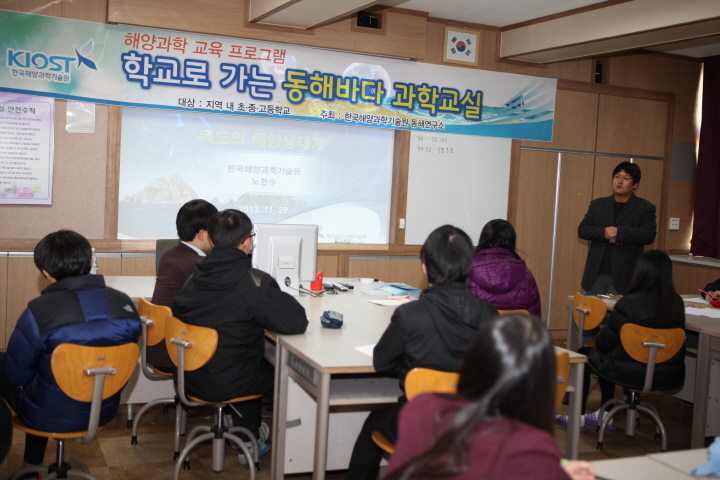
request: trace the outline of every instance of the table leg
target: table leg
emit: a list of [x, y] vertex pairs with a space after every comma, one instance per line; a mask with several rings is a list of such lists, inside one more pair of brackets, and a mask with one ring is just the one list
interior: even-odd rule
[[695, 382], [694, 402], [691, 437], [691, 448], [703, 448], [705, 441], [708, 395], [710, 376], [710, 335], [701, 333], [699, 335]]
[[571, 363], [569, 387], [571, 385], [573, 390], [569, 392], [568, 426], [567, 430], [566, 449], [565, 457], [569, 459], [577, 459], [579, 451], [580, 425], [581, 403], [584, 367], [584, 363]]
[[288, 350], [283, 347], [280, 339], [278, 339], [276, 344], [275, 361], [275, 384], [274, 388], [272, 442], [271, 459], [271, 480], [284, 480], [284, 474], [286, 435], [287, 410], [289, 383]]
[[325, 480], [327, 461], [328, 433], [329, 423], [329, 405], [330, 383], [331, 375], [327, 373], [321, 373], [320, 376], [317, 394], [317, 406], [316, 429], [314, 465], [313, 480]]

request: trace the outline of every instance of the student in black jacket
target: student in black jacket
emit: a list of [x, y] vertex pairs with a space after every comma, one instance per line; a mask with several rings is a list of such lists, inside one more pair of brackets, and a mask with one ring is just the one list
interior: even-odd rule
[[[472, 242], [466, 233], [457, 227], [445, 225], [432, 232], [421, 249], [422, 268], [428, 279], [429, 287], [423, 291], [418, 300], [398, 307], [393, 315], [390, 323], [374, 350], [373, 360], [374, 368], [379, 372], [398, 377], [404, 391], [404, 378], [411, 368], [421, 367], [453, 372], [458, 372], [469, 343], [476, 333], [498, 311], [495, 307], [475, 297], [464, 283], [472, 264], [473, 251]], [[396, 405], [372, 411], [366, 421], [355, 444], [346, 478], [350, 480], [364, 479], [371, 480], [377, 477], [382, 450], [375, 445], [371, 437], [373, 430], [381, 431], [392, 443], [396, 440], [398, 415], [401, 408], [407, 400], [403, 394]]]
[[[253, 224], [246, 214], [232, 208], [212, 215], [208, 223], [208, 232], [214, 247], [207, 257], [196, 265], [193, 275], [175, 298], [172, 307], [173, 314], [186, 323], [212, 328], [218, 331], [218, 346], [214, 355], [206, 365], [192, 372], [186, 372], [186, 393], [211, 401], [220, 401], [254, 394], [273, 395], [273, 369], [264, 358], [264, 333], [266, 329], [279, 334], [304, 334], [308, 323], [304, 308], [293, 297], [282, 291], [271, 276], [253, 268], [251, 273], [252, 230]], [[235, 403], [232, 412], [234, 425], [246, 427], [258, 437], [261, 420], [261, 401]], [[268, 453], [269, 447], [260, 441], [260, 454]], [[239, 461], [244, 464], [247, 460], [241, 455]]]

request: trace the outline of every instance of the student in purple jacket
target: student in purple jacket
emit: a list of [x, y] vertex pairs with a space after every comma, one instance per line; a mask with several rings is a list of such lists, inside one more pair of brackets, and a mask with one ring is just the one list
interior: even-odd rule
[[507, 220], [496, 219], [488, 222], [483, 229], [475, 251], [472, 268], [466, 280], [467, 285], [476, 297], [493, 305], [500, 310], [526, 309], [533, 316], [541, 318], [542, 314], [538, 288], [535, 279], [523, 260], [519, 256], [516, 251], [516, 234], [514, 228]]

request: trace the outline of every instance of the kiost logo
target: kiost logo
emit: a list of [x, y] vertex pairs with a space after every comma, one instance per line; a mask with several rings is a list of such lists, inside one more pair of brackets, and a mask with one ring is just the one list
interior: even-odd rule
[[97, 70], [96, 63], [88, 57], [92, 53], [94, 46], [94, 42], [92, 38], [80, 48], [75, 45], [73, 47], [76, 57], [50, 54], [43, 52], [36, 52], [21, 50], [7, 49], [7, 67], [13, 69], [13, 75], [16, 75], [17, 68], [25, 71], [44, 72], [52, 72], [52, 79], [48, 74], [47, 79], [62, 81], [69, 81], [72, 62], [77, 60], [76, 69], [80, 69], [84, 64], [89, 69]]

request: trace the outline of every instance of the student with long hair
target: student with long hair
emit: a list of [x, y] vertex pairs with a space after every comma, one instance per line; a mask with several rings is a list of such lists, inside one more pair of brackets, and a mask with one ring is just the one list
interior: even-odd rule
[[[649, 250], [640, 255], [635, 264], [634, 271], [625, 295], [616, 304], [612, 313], [596, 339], [596, 348], [587, 352], [589, 368], [585, 370], [582, 410], [584, 413], [589, 391], [590, 373], [597, 374], [601, 391], [601, 405], [614, 397], [616, 383], [643, 385], [645, 376], [645, 365], [631, 358], [622, 345], [620, 339], [620, 329], [627, 323], [658, 329], [684, 328], [685, 322], [684, 303], [675, 290], [672, 277], [672, 263], [667, 254], [659, 250]], [[685, 369], [684, 364], [685, 346], [672, 358], [655, 366], [654, 385], [664, 389], [680, 388], [684, 383]], [[600, 409], [598, 411], [583, 415], [582, 425], [598, 426]], [[557, 423], [567, 427], [567, 415], [562, 415], [557, 418]], [[612, 423], [605, 428], [613, 430], [616, 426]]]
[[519, 314], [499, 316], [486, 325], [475, 337], [463, 359], [457, 395], [426, 394], [418, 396], [406, 405], [400, 415], [398, 439], [388, 469], [386, 480], [445, 478], [454, 480], [499, 479], [516, 478], [526, 480], [562, 479], [589, 480], [594, 479], [594, 468], [587, 462], [569, 462], [562, 468], [560, 453], [553, 436], [553, 423], [556, 376], [555, 356], [549, 332], [538, 321]]
[[539, 293], [535, 279], [523, 260], [519, 256], [516, 251], [516, 233], [512, 225], [508, 221], [501, 219], [496, 219], [488, 222], [482, 230], [473, 259], [473, 266], [465, 282], [476, 297], [489, 303], [502, 310], [525, 309], [532, 315], [541, 318], [542, 314]]

